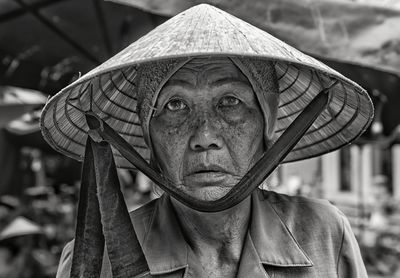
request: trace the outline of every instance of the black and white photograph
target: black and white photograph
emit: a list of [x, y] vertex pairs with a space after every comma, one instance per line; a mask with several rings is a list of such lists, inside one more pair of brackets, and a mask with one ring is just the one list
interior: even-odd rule
[[400, 0], [4, 0], [0, 0], [0, 278], [396, 278], [400, 278]]

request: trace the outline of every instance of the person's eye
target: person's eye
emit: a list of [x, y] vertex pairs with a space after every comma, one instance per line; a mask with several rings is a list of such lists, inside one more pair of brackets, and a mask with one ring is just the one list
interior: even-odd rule
[[188, 107], [185, 102], [179, 99], [171, 99], [170, 102], [169, 100], [165, 106], [168, 110], [173, 111], [177, 111], [186, 109]]
[[241, 101], [237, 98], [232, 96], [225, 96], [221, 98], [218, 105], [221, 107], [230, 107], [239, 105]]

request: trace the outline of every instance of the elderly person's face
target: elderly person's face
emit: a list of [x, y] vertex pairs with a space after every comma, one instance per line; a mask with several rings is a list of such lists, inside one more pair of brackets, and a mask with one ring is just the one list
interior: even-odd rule
[[264, 119], [256, 97], [248, 80], [229, 59], [195, 59], [184, 66], [173, 75], [161, 90], [155, 106], [159, 109], [150, 122], [150, 136], [153, 147], [154, 156], [162, 172], [183, 191], [201, 200], [215, 200], [224, 196], [243, 176], [262, 154], [264, 150], [263, 132], [264, 128]]

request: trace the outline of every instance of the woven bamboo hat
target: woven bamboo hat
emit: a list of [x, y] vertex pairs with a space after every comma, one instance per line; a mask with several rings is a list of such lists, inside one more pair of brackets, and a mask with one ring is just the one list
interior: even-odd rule
[[[273, 61], [279, 80], [280, 94], [276, 132], [278, 137], [317, 94], [336, 80], [340, 83], [334, 87], [327, 107], [283, 162], [299, 160], [323, 154], [339, 148], [349, 143], [359, 136], [369, 125], [373, 116], [373, 107], [367, 93], [358, 85], [322, 63], [304, 54], [267, 33], [221, 10], [209, 5], [202, 4], [182, 12], [156, 28], [105, 62], [65, 88], [48, 101], [42, 113], [41, 126], [43, 134], [48, 143], [57, 150], [66, 155], [79, 160], [83, 159], [88, 127], [83, 112], [90, 108], [131, 144], [146, 159], [150, 159], [150, 151], [146, 145], [136, 110], [137, 98], [137, 69], [144, 64], [157, 67], [159, 61], [204, 56], [224, 56]], [[114, 149], [117, 167], [132, 168], [134, 167]], [[96, 84], [97, 89], [90, 92], [91, 84]]]

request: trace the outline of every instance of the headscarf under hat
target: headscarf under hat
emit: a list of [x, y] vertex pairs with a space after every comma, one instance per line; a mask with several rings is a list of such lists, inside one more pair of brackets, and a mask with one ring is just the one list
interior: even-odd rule
[[[264, 119], [264, 141], [266, 146], [269, 147], [274, 137], [274, 132], [276, 121], [279, 98], [279, 86], [277, 77], [273, 63], [271, 62], [266, 63], [255, 60], [243, 59], [236, 57], [218, 58], [227, 60], [232, 63], [246, 76], [252, 87], [261, 108]], [[149, 127], [151, 118], [157, 109], [155, 106], [160, 92], [170, 77], [186, 64], [195, 62], [200, 63], [206, 63], [211, 58], [201, 58], [185, 59], [180, 61], [174, 60], [167, 60], [158, 62], [157, 66], [151, 65], [144, 65], [138, 68], [137, 104], [137, 110], [143, 132], [143, 136], [149, 148], [152, 149]]]

